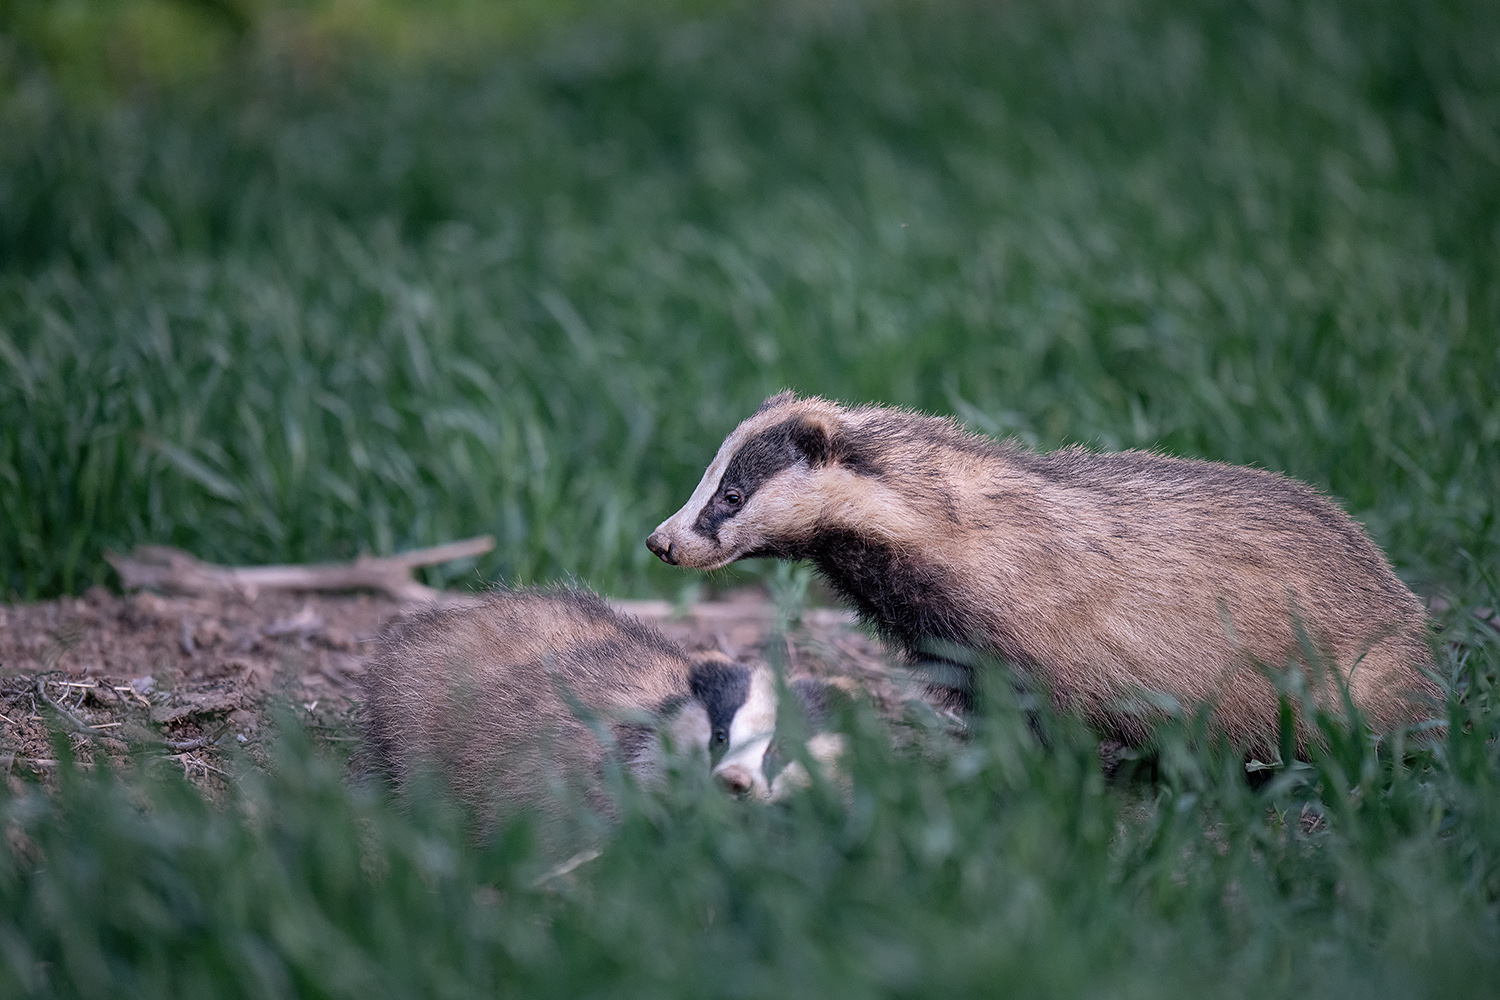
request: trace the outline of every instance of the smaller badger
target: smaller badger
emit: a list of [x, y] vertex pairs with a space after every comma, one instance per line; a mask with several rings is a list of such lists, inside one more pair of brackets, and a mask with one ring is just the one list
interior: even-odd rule
[[[1043, 455], [967, 432], [952, 421], [879, 406], [848, 407], [786, 392], [769, 399], [725, 440], [689, 501], [651, 533], [646, 546], [668, 564], [710, 570], [749, 556], [807, 560], [891, 642], [916, 660], [937, 643], [976, 646], [1041, 679], [1060, 706], [1080, 712], [1103, 734], [1132, 744], [1143, 740], [1162, 694], [1188, 707], [1211, 704], [1221, 730], [1252, 753], [1275, 752], [1279, 694], [1268, 674], [1300, 660], [1335, 668], [1357, 705], [1378, 728], [1410, 723], [1438, 693], [1423, 671], [1430, 658], [1425, 611], [1362, 529], [1324, 496], [1302, 483], [1271, 472], [1139, 451], [1100, 455], [1075, 447]], [[1343, 705], [1338, 684], [1312, 677], [1318, 703], [1336, 712]]]
[[[427, 609], [387, 629], [365, 671], [363, 723], [369, 762], [400, 786], [424, 773], [442, 781], [476, 813], [481, 829], [522, 808], [533, 808], [552, 820], [561, 817], [567, 792], [580, 793], [593, 808], [609, 811], [602, 775], [611, 756], [638, 778], [649, 781], [664, 769], [666, 751], [702, 756], [720, 786], [733, 793], [770, 801], [810, 781], [798, 762], [781, 760], [775, 741], [778, 702], [775, 676], [769, 668], [740, 666], [720, 654], [689, 654], [643, 623], [615, 612], [596, 594], [558, 587], [544, 590], [496, 590], [473, 606]], [[807, 679], [790, 685], [812, 733], [826, 718], [822, 685]], [[837, 734], [815, 733], [807, 744], [814, 758], [831, 764], [841, 745]]]

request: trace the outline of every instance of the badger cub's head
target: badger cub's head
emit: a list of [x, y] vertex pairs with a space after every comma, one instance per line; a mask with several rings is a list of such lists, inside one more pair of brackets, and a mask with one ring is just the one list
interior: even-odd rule
[[750, 555], [796, 556], [823, 520], [839, 472], [856, 463], [843, 426], [842, 411], [837, 405], [821, 399], [798, 399], [789, 391], [769, 399], [727, 437], [686, 505], [665, 521], [646, 540], [647, 547], [666, 563], [696, 569], [716, 569]]
[[[715, 782], [726, 791], [763, 801], [775, 801], [811, 782], [801, 763], [786, 758], [777, 737], [779, 700], [774, 673], [765, 666], [750, 668], [721, 657], [701, 660], [690, 673], [691, 698], [670, 718], [666, 732], [674, 750], [707, 753]], [[844, 741], [839, 734], [821, 731], [827, 720], [827, 689], [822, 683], [808, 679], [792, 682], [787, 689], [806, 725], [808, 756], [834, 772]]]

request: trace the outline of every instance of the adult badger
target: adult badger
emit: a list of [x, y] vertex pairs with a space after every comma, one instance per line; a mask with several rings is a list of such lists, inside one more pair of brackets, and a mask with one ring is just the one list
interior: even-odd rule
[[[491, 827], [498, 817], [531, 806], [555, 821], [564, 813], [563, 788], [580, 793], [593, 807], [609, 810], [602, 777], [611, 754], [638, 778], [651, 779], [665, 765], [663, 738], [674, 752], [703, 755], [717, 782], [728, 791], [769, 801], [808, 781], [799, 764], [780, 760], [773, 741], [778, 705], [775, 677], [767, 667], [744, 667], [719, 654], [688, 654], [654, 629], [614, 611], [595, 594], [579, 589], [494, 590], [472, 606], [427, 609], [387, 629], [365, 671], [363, 721], [369, 762], [401, 785], [424, 773], [440, 780], [476, 812], [482, 828]], [[811, 727], [822, 722], [824, 686], [807, 679], [789, 685]], [[839, 747], [836, 734], [818, 734], [808, 742], [811, 754], [831, 762]]]
[[[1072, 447], [1043, 455], [967, 432], [952, 421], [874, 405], [850, 407], [786, 392], [769, 399], [726, 439], [688, 503], [647, 538], [649, 549], [669, 564], [709, 570], [749, 556], [808, 559], [885, 637], [916, 658], [934, 641], [977, 645], [1040, 677], [1059, 705], [1081, 712], [1100, 732], [1132, 743], [1146, 736], [1154, 692], [1191, 707], [1210, 702], [1221, 730], [1249, 751], [1274, 748], [1279, 717], [1276, 688], [1265, 672], [1303, 658], [1307, 639], [1320, 665], [1335, 666], [1361, 711], [1381, 729], [1409, 723], [1438, 693], [1421, 669], [1430, 659], [1424, 610], [1361, 528], [1313, 488], [1273, 472], [1138, 451], [1102, 454]], [[1337, 685], [1312, 677], [1319, 703], [1335, 711], [1343, 704]]]

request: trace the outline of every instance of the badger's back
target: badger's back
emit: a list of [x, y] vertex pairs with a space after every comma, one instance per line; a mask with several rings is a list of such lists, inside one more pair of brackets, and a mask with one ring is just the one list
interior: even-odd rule
[[[1341, 681], [1368, 719], [1382, 730], [1410, 722], [1433, 707], [1439, 692], [1420, 669], [1430, 661], [1425, 611], [1365, 532], [1326, 496], [1300, 481], [1262, 470], [1141, 451], [1098, 453], [1075, 447], [1044, 454], [970, 435], [944, 420], [886, 409], [851, 413], [849, 448], [878, 473], [868, 479], [882, 494], [906, 497], [904, 516], [883, 520], [878, 542], [843, 537], [815, 549], [813, 557], [831, 578], [848, 578], [847, 554], [866, 546], [855, 564], [865, 575], [850, 594], [866, 615], [914, 653], [930, 638], [984, 642], [1042, 678], [1062, 705], [1083, 712], [1098, 729], [1133, 742], [1148, 730], [1156, 694], [1167, 694], [1187, 707], [1211, 703], [1222, 731], [1254, 751], [1273, 751], [1279, 708], [1274, 675], [1295, 664], [1321, 707], [1342, 711]], [[889, 564], [866, 566], [871, 551], [889, 553]]]
[[1022, 659], [1042, 663], [1064, 698], [1119, 735], [1138, 735], [1138, 718], [1117, 709], [1143, 690], [1170, 694], [1187, 704], [1213, 702], [1224, 729], [1240, 741], [1263, 750], [1278, 717], [1275, 685], [1267, 676], [1297, 663], [1320, 705], [1341, 710], [1340, 680], [1347, 683], [1356, 705], [1381, 729], [1410, 722], [1435, 700], [1438, 691], [1419, 669], [1430, 661], [1425, 611], [1365, 532], [1327, 498], [1300, 481], [1260, 470], [1142, 452], [1103, 454], [1068, 448], [1048, 455], [1013, 455], [1033, 483], [1044, 529], [997, 543], [1034, 582], [1035, 601], [1022, 589], [1001, 614], [982, 615], [988, 630], [1022, 646]]
[[479, 809], [487, 823], [497, 811], [525, 804], [552, 808], [563, 785], [597, 796], [597, 780], [607, 752], [596, 731], [612, 742], [644, 731], [640, 724], [649, 713], [686, 696], [690, 664], [685, 654], [653, 629], [613, 611], [593, 593], [560, 588], [548, 590], [497, 590], [486, 595], [478, 605], [423, 611], [391, 628], [381, 639], [365, 673], [364, 727], [374, 762], [399, 783], [424, 774], [447, 783], [460, 799]]

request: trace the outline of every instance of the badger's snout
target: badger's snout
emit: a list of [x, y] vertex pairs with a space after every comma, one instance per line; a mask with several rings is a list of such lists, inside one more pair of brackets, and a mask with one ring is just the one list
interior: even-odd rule
[[676, 565], [678, 561], [673, 551], [673, 545], [660, 530], [652, 533], [646, 540], [647, 547], [664, 562], [670, 565]]
[[730, 794], [741, 795], [751, 791], [755, 784], [754, 777], [746, 767], [737, 764], [718, 767], [714, 773], [714, 778], [723, 789]]

